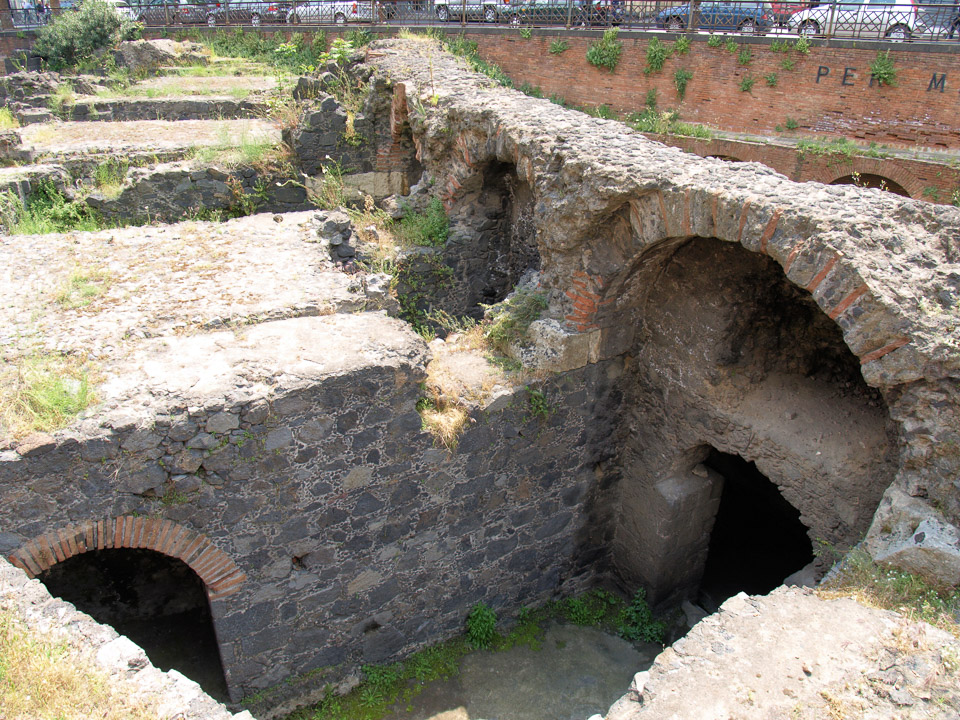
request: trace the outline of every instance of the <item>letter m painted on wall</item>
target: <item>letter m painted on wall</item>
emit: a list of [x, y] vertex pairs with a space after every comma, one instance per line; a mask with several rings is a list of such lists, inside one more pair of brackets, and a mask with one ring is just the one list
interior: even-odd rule
[[937, 88], [942, 94], [945, 90], [946, 73], [938, 74], [934, 72], [927, 89], [928, 92]]

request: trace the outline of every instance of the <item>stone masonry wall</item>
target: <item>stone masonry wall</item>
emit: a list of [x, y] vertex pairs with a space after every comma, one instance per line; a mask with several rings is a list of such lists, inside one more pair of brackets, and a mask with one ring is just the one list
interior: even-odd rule
[[[542, 601], [561, 590], [581, 589], [602, 568], [602, 521], [590, 516], [596, 467], [609, 456], [609, 424], [595, 419], [612, 416], [619, 362], [605, 363], [547, 382], [542, 388], [553, 409], [548, 419], [532, 417], [525, 390], [505, 391], [493, 405], [475, 412], [455, 454], [434, 447], [415, 409], [426, 355], [419, 340], [395, 321], [361, 315], [279, 321], [250, 328], [243, 362], [258, 363], [250, 343], [282, 354], [292, 332], [309, 358], [339, 356], [345, 339], [362, 344], [373, 359], [308, 381], [283, 374], [272, 392], [253, 397], [242, 386], [203, 405], [180, 398], [161, 410], [135, 413], [131, 404], [58, 437], [36, 437], [0, 454], [0, 490], [6, 500], [0, 514], [0, 550], [30, 572], [92, 547], [148, 547], [182, 558], [206, 580], [227, 680], [233, 699], [321, 667], [386, 661], [458, 632], [471, 605], [482, 600], [499, 610]], [[206, 362], [214, 375], [201, 383], [216, 383], [220, 359], [195, 357], [210, 341], [189, 337], [153, 362]], [[212, 338], [218, 347], [231, 346], [230, 332]], [[126, 520], [92, 526], [90, 521], [120, 517]], [[405, 361], [382, 363], [391, 354]]]

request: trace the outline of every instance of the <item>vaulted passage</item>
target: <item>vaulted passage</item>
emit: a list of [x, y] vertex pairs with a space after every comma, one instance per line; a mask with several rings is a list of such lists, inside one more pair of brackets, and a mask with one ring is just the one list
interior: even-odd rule
[[713, 611], [726, 599], [742, 591], [751, 594], [765, 594], [781, 584], [786, 577], [801, 569], [813, 560], [812, 545], [805, 526], [800, 522], [800, 512], [783, 497], [777, 487], [757, 469], [756, 465], [737, 456], [712, 449], [703, 464], [722, 478], [723, 489], [710, 540], [698, 601], [704, 608]]
[[854, 185], [860, 187], [880, 189], [903, 197], [911, 197], [902, 185], [890, 179], [880, 175], [865, 173], [856, 173], [837, 178], [830, 183], [832, 185]]
[[[735, 244], [707, 238], [681, 239], [656, 246], [637, 262], [635, 274], [619, 292], [637, 296], [635, 315], [636, 376], [631, 393], [620, 508], [612, 559], [627, 590], [644, 585], [654, 603], [665, 606], [703, 594], [713, 607], [735, 592], [765, 593], [813, 560], [808, 535], [842, 547], [852, 546], [862, 535], [895, 469], [888, 414], [881, 396], [863, 382], [858, 359], [848, 349], [838, 326], [817, 306], [809, 292], [790, 283], [775, 261]], [[813, 572], [827, 570], [822, 561]]]
[[51, 594], [69, 602], [101, 623], [108, 624], [143, 648], [154, 665], [163, 670], [175, 669], [199, 683], [207, 693], [221, 701], [227, 701], [227, 690], [204, 584], [188, 566], [180, 561], [150, 550], [106, 549], [77, 555], [53, 566], [38, 576]]

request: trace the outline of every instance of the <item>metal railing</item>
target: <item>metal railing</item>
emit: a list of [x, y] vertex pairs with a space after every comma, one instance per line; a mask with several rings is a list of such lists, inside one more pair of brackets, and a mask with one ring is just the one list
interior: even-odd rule
[[[943, 42], [960, 41], [960, 17], [953, 0], [913, 3], [909, 0], [849, 2], [764, 2], [741, 0], [734, 2], [679, 2], [667, 0], [262, 0], [215, 1], [129, 0], [118, 6], [119, 12], [150, 27], [192, 26], [331, 25], [374, 23], [408, 27], [422, 25], [442, 26], [478, 24], [526, 27], [601, 28], [616, 26], [625, 29], [682, 32], [779, 35], [870, 40]], [[66, 10], [54, 9], [37, 10], [31, 7], [10, 10], [2, 25], [9, 29], [36, 29]]]

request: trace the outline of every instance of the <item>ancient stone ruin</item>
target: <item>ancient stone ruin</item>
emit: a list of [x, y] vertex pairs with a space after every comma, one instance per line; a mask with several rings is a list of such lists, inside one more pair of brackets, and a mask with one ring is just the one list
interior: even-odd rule
[[[646, 593], [658, 609], [693, 599], [711, 611], [737, 592], [764, 594], [796, 574], [813, 582], [833, 563], [824, 547], [845, 551], [863, 540], [873, 558], [953, 584], [960, 582], [960, 212], [862, 188], [793, 183], [761, 166], [698, 158], [649, 141], [633, 131], [503, 89], [427, 42], [379, 41], [355, 70], [373, 88], [354, 130], [366, 134], [363, 146], [338, 144], [343, 112], [312, 79], [297, 89], [316, 99], [289, 143], [297, 150], [304, 193], [267, 212], [218, 224], [191, 222], [0, 242], [5, 340], [34, 336], [46, 350], [90, 353], [103, 367], [98, 403], [63, 432], [6, 440], [0, 447], [0, 551], [28, 575], [92, 598], [105, 585], [132, 596], [103, 610], [134, 639], [161, 617], [193, 618], [207, 632], [218, 673], [211, 686], [231, 701], [280, 685], [271, 703], [304, 699], [366, 664], [388, 661], [457, 633], [470, 606], [482, 600], [503, 614], [599, 584]], [[326, 156], [339, 151], [362, 171], [356, 183], [379, 200], [442, 201], [451, 219], [450, 241], [408, 256], [426, 290], [419, 302], [474, 319], [522, 286], [545, 294], [546, 309], [511, 353], [538, 374], [518, 377], [468, 354], [484, 371], [461, 397], [471, 416], [454, 452], [436, 445], [416, 412], [429, 367], [446, 353], [442, 340], [429, 345], [402, 320], [382, 278], [353, 261], [364, 240], [330, 213], [298, 211]], [[193, 183], [209, 190], [227, 182], [214, 171], [160, 167], [130, 177], [113, 208], [131, 212], [161, 185], [144, 177], [168, 173], [166, 198]], [[111, 289], [84, 308], [36, 306], [77, 263], [110, 267]]]

